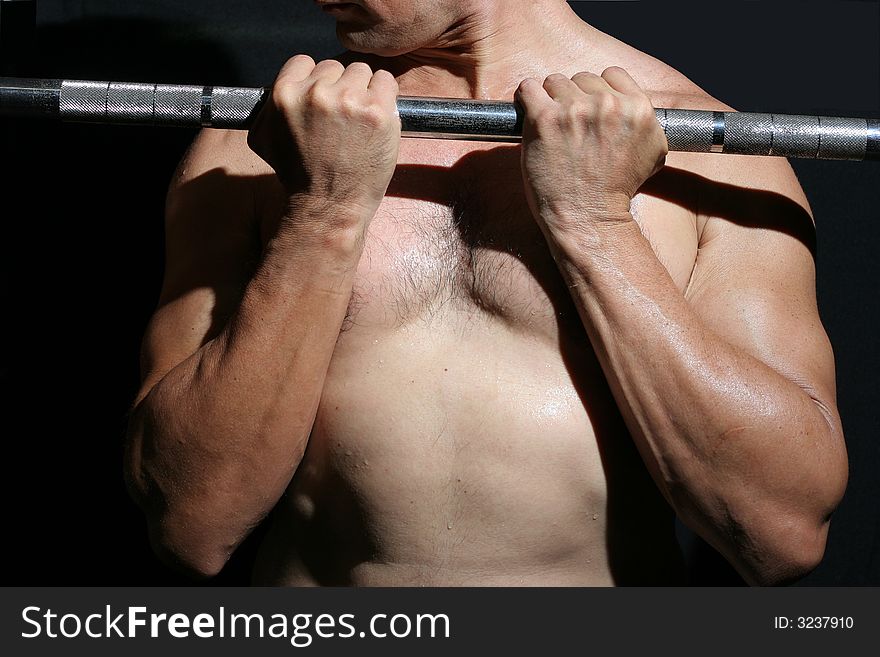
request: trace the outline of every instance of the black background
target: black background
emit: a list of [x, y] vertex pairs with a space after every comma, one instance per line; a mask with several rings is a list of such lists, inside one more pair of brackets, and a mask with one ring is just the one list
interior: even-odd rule
[[[3, 472], [5, 585], [158, 585], [187, 582], [163, 568], [150, 553], [140, 513], [126, 497], [121, 477], [121, 448], [126, 412], [138, 385], [138, 342], [158, 294], [163, 269], [163, 197], [173, 169], [195, 133], [183, 130], [1, 122], [3, 174], [0, 178], [3, 318], [0, 323]], [[742, 110], [880, 116], [880, 3], [876, 2], [575, 2], [574, 7], [590, 23], [675, 66], [715, 96]], [[18, 72], [36, 77], [265, 85], [288, 56], [302, 51], [322, 59], [338, 52], [331, 21], [305, 0], [268, 0], [256, 2], [141, 0], [39, 0], [35, 49]], [[851, 471], [849, 490], [834, 520], [825, 560], [803, 585], [880, 585], [878, 366], [880, 362], [875, 326], [878, 310], [876, 249], [880, 242], [880, 163], [793, 162], [818, 219], [819, 306], [837, 356], [839, 405], [846, 429]], [[685, 535], [695, 584], [738, 583], [730, 571], [709, 549]], [[246, 584], [252, 540], [213, 583]]]

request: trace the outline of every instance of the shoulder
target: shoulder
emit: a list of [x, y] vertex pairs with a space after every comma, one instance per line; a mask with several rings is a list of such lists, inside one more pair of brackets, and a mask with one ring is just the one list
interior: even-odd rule
[[585, 62], [591, 69], [599, 72], [611, 66], [624, 68], [652, 100], [658, 101], [655, 106], [673, 106], [672, 103], [681, 103], [685, 106], [697, 104], [694, 108], [708, 101], [719, 108], [731, 109], [713, 97], [684, 74], [665, 62], [622, 41], [606, 33], [591, 28], [589, 43], [593, 44], [593, 52]]
[[[696, 211], [699, 233], [709, 223], [723, 217], [751, 213], [783, 212], [787, 214], [801, 212], [812, 218], [808, 201], [791, 165], [785, 158], [697, 153], [670, 152], [662, 177], [667, 185], [689, 188], [686, 197], [698, 199]], [[622, 66], [646, 93], [655, 107], [725, 111], [738, 111], [722, 99], [714, 97], [681, 72], [662, 61], [613, 39], [602, 64]]]
[[259, 176], [272, 171], [267, 164], [247, 146], [247, 132], [243, 131], [210, 129], [203, 129], [198, 134], [181, 161], [175, 176], [175, 183], [184, 183], [212, 171], [216, 171], [231, 176]]
[[203, 129], [196, 137], [179, 164], [169, 187], [166, 206], [166, 216], [171, 220], [180, 215], [210, 215], [219, 218], [230, 214], [230, 219], [244, 217], [254, 218], [255, 200], [259, 197], [266, 180], [275, 176], [273, 170], [247, 146], [247, 132], [241, 131]]
[[[794, 171], [786, 158], [776, 157], [672, 152], [667, 159], [667, 166], [688, 171], [711, 183], [716, 183], [720, 191], [722, 187], [728, 191], [735, 189], [763, 192], [787, 198], [810, 214], [809, 204]], [[737, 110], [722, 100], [711, 95], [676, 69], [650, 56], [640, 53], [641, 57], [633, 60], [633, 66], [643, 80], [640, 84], [651, 99], [654, 106], [676, 109], [698, 109], [731, 112]]]

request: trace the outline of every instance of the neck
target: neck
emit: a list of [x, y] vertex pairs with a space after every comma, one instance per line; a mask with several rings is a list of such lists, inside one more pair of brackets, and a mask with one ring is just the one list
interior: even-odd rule
[[583, 53], [575, 54], [591, 36], [600, 34], [581, 20], [564, 0], [485, 0], [473, 5], [433, 43], [383, 62], [383, 66], [396, 74], [404, 94], [443, 96], [504, 99], [510, 98], [519, 82], [526, 77], [541, 77], [553, 71], [566, 72], [578, 58], [583, 63]]

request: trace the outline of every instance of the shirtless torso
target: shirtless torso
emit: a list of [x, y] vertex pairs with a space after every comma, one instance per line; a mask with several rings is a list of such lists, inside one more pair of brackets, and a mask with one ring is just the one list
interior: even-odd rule
[[[402, 140], [396, 172], [368, 230], [303, 457], [273, 512], [255, 569], [255, 582], [272, 585], [587, 585], [680, 583], [684, 575], [674, 531], [674, 512], [649, 473], [618, 408], [569, 289], [525, 200], [519, 146], [472, 142]], [[205, 229], [233, 236], [212, 255], [225, 280], [191, 281], [168, 291], [153, 333], [194, 331], [202, 345], [232, 312], [283, 211], [286, 197], [272, 170], [248, 149], [244, 134], [210, 132], [201, 136], [181, 172], [181, 194], [217, 210], [184, 231], [180, 248], [191, 248]], [[710, 156], [669, 154], [666, 170], [651, 180], [633, 200], [632, 214], [678, 291], [687, 298], [710, 215], [700, 197], [713, 179], [730, 184], [740, 183]], [[649, 95], [655, 106], [724, 107], [669, 67], [605, 35], [586, 34], [580, 50], [590, 55], [564, 65], [531, 59], [528, 70], [514, 70], [496, 86], [511, 93], [522, 77], [623, 66]], [[461, 95], [459, 89], [430, 89], [402, 74], [402, 95]], [[808, 206], [791, 174], [783, 172], [779, 189], [806, 211]], [[163, 373], [147, 348], [147, 371]]]
[[[405, 143], [389, 195], [371, 223], [348, 314], [333, 357], [307, 452], [288, 493], [277, 510], [257, 575], [266, 583], [441, 584], [609, 584], [616, 581], [675, 582], [680, 575], [671, 512], [655, 487], [626, 432], [571, 299], [521, 192], [518, 147], [416, 141]], [[687, 209], [670, 209], [651, 216], [651, 225], [683, 290], [688, 280], [697, 246], [695, 218]]]

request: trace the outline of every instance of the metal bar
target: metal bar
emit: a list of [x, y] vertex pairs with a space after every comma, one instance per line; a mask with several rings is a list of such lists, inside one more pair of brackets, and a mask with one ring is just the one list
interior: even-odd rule
[[[0, 78], [0, 117], [35, 117], [77, 122], [248, 129], [261, 106], [268, 89], [110, 82]], [[880, 159], [880, 120], [874, 119], [670, 109], [657, 108], [655, 112], [672, 151], [759, 155], [822, 159], [855, 160]], [[457, 99], [400, 97], [397, 102], [404, 136], [451, 139], [466, 139], [516, 142], [521, 140], [523, 116], [522, 108], [510, 102]]]

